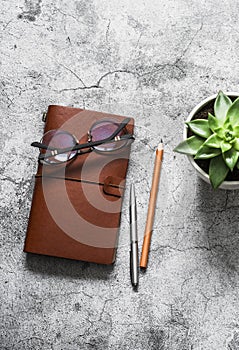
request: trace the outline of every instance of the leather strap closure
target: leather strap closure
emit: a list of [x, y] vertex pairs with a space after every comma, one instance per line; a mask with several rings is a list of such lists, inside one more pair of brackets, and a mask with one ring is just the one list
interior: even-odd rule
[[109, 176], [105, 179], [103, 189], [104, 193], [114, 196], [118, 197], [122, 197], [124, 188], [124, 186], [121, 186], [122, 179], [118, 177]]
[[105, 178], [104, 182], [96, 182], [82, 179], [73, 177], [64, 177], [49, 175], [36, 174], [34, 178], [52, 178], [57, 179], [70, 181], [81, 182], [90, 184], [103, 186], [103, 192], [108, 195], [111, 195], [117, 197], [122, 197], [123, 192], [125, 188], [124, 186], [120, 185], [123, 179], [122, 179], [118, 177], [109, 176]]

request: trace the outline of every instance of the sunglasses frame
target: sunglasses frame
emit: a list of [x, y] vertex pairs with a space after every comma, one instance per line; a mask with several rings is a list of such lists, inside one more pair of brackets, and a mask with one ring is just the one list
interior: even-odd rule
[[[88, 142], [95, 142], [93, 141], [92, 140], [92, 131], [94, 127], [102, 123], [107, 122], [111, 122], [112, 124], [119, 125], [119, 123], [112, 119], [101, 119], [103, 120], [99, 120], [94, 123], [93, 124], [88, 132]], [[94, 146], [90, 147], [93, 148], [91, 149], [98, 153], [106, 153], [116, 152], [122, 148], [127, 146], [128, 140], [125, 140], [125, 142], [125, 143], [118, 147], [118, 148], [105, 151], [104, 150], [100, 150], [96, 148]], [[117, 141], [124, 141], [124, 140], [117, 140], [113, 139], [111, 143]], [[122, 130], [123, 130], [126, 128], [124, 127]]]
[[[40, 153], [38, 159], [42, 164], [53, 165], [57, 165], [65, 163], [71, 161], [75, 159], [77, 155], [82, 154], [88, 153], [94, 151], [98, 153], [105, 154], [116, 152], [129, 144], [129, 141], [134, 141], [135, 138], [133, 134], [127, 133], [120, 136], [118, 135], [121, 131], [125, 129], [131, 118], [125, 118], [122, 122], [118, 122], [114, 120], [110, 119], [104, 119], [97, 121], [93, 124], [88, 132], [88, 142], [86, 143], [80, 144], [78, 139], [76, 138], [74, 134], [67, 132], [69, 131], [62, 130], [62, 133], [68, 134], [75, 140], [76, 144], [72, 147], [57, 149], [57, 148], [45, 145], [41, 142], [33, 142], [31, 145], [40, 149], [38, 150], [44, 149], [50, 152], [46, 153]], [[118, 128], [108, 137], [104, 139], [96, 141], [92, 141], [92, 137], [91, 133], [94, 126], [107, 121], [117, 125], [118, 123]], [[55, 163], [48, 161], [48, 158], [54, 157], [57, 155], [62, 154], [73, 151], [77, 151], [73, 157], [64, 161], [60, 161]], [[107, 143], [111, 143], [115, 142], [124, 141], [125, 139], [125, 143], [120, 146], [119, 148], [105, 151], [99, 150], [94, 147]], [[48, 131], [43, 135], [42, 140], [48, 132], [55, 130], [61, 132], [61, 129], [54, 129]], [[87, 149], [86, 152], [82, 150]]]

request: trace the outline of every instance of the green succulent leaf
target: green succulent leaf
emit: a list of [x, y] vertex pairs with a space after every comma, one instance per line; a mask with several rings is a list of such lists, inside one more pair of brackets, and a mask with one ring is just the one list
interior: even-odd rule
[[179, 153], [187, 154], [190, 155], [194, 155], [196, 154], [198, 150], [204, 142], [205, 140], [197, 136], [192, 136], [187, 139], [179, 144], [174, 150], [175, 151]]
[[232, 145], [230, 143], [223, 141], [221, 143], [221, 147], [222, 153], [226, 152], [232, 148]]
[[220, 121], [210, 113], [208, 113], [208, 120], [209, 128], [221, 138], [223, 138], [225, 133], [224, 125], [220, 124]]
[[232, 104], [228, 110], [226, 118], [228, 122], [228, 119], [230, 123], [233, 127], [235, 126], [239, 126], [239, 96]]
[[233, 146], [235, 150], [239, 151], [239, 138], [238, 138], [234, 141]]
[[212, 148], [207, 146], [203, 144], [199, 149], [194, 158], [197, 159], [207, 159], [215, 157], [221, 154], [221, 149], [217, 148]]
[[224, 153], [223, 154], [223, 158], [226, 164], [231, 171], [233, 171], [233, 169], [235, 166], [238, 160], [239, 153], [233, 148], [230, 149], [230, 150]]
[[215, 101], [214, 106], [214, 110], [215, 116], [218, 120], [221, 126], [224, 122], [225, 122], [229, 108], [231, 107], [232, 103], [231, 99], [221, 91], [220, 90]]
[[238, 137], [239, 139], [239, 126], [234, 126], [233, 129], [233, 131], [235, 135], [235, 137]]
[[194, 133], [195, 134], [199, 136], [207, 139], [212, 133], [209, 127], [209, 125], [208, 120], [202, 119], [197, 119], [186, 123], [189, 127]]
[[225, 179], [229, 171], [229, 169], [225, 163], [223, 158], [222, 155], [221, 155], [211, 159], [209, 167], [209, 175], [210, 181], [214, 189], [218, 188], [220, 185]]
[[214, 133], [215, 131], [215, 130], [219, 128], [220, 124], [219, 126], [219, 122], [217, 118], [210, 113], [208, 113], [208, 121], [209, 127]]
[[225, 134], [225, 130], [221, 127], [220, 127], [216, 129], [215, 130], [214, 132], [221, 138], [223, 138]]
[[216, 148], [221, 148], [221, 144], [222, 140], [219, 136], [216, 135], [218, 134], [212, 134], [204, 143], [204, 145], [209, 147]]

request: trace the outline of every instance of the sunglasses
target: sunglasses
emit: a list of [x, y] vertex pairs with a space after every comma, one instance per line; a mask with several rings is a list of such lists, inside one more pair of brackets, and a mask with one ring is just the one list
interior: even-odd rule
[[126, 131], [126, 127], [130, 120], [130, 118], [125, 118], [121, 123], [111, 120], [104, 119], [94, 123], [88, 132], [88, 142], [86, 143], [80, 144], [76, 137], [72, 134], [66, 131], [58, 129], [48, 131], [43, 136], [40, 142], [33, 142], [31, 146], [39, 148], [40, 153], [38, 158], [41, 163], [46, 164], [60, 164], [71, 160], [80, 154], [83, 154], [95, 151], [102, 153], [117, 151], [123, 147], [127, 146], [134, 141], [134, 136]]

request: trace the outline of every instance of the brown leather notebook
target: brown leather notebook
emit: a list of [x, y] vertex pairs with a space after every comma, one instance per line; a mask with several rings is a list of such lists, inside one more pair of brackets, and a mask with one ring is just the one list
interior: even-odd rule
[[[62, 164], [52, 165], [39, 164], [36, 176], [31, 208], [24, 249], [25, 252], [41, 254], [104, 264], [110, 264], [114, 262], [117, 245], [123, 195], [130, 151], [130, 144], [113, 152], [92, 152], [78, 155], [71, 160]], [[52, 105], [47, 110], [44, 132], [55, 129], [61, 129], [75, 135], [81, 144], [88, 141], [87, 133], [94, 123], [106, 119], [120, 123], [125, 117], [75, 108]], [[134, 122], [132, 117], [126, 127], [127, 132], [133, 134]]]

